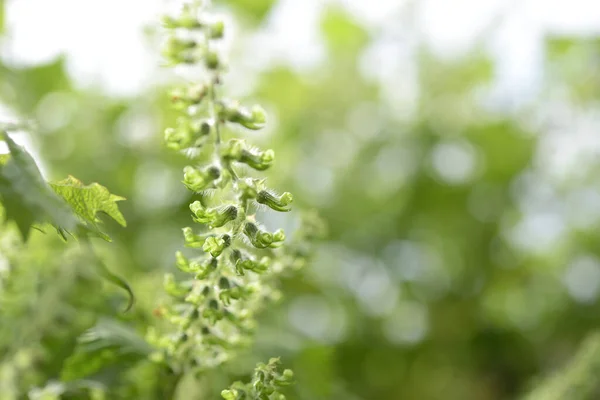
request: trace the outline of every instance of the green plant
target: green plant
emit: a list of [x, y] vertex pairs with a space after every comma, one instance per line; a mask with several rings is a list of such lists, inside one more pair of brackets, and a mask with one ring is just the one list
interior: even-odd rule
[[[30, 154], [23, 148], [17, 145], [5, 130], [0, 138], [7, 144], [10, 153], [0, 156], [0, 197], [4, 211], [4, 218], [15, 222], [23, 239], [27, 239], [32, 228], [43, 232], [48, 225], [53, 227], [66, 242], [68, 234], [77, 239], [90, 255], [95, 253], [89, 237], [98, 237], [110, 242], [111, 238], [100, 229], [98, 214], [103, 213], [111, 217], [122, 226], [126, 226], [126, 222], [116, 203], [125, 199], [110, 193], [108, 189], [97, 183], [86, 185], [72, 176], [57, 182], [46, 182]], [[126, 282], [109, 271], [100, 259], [96, 258], [95, 263], [100, 274], [105, 278], [128, 292], [130, 299], [127, 309], [131, 307], [134, 299], [132, 290]]]
[[[108, 269], [101, 258], [95, 253], [91, 238], [96, 236], [111, 242], [110, 237], [101, 230], [98, 214], [105, 213], [123, 226], [127, 224], [116, 203], [124, 198], [112, 194], [104, 187], [98, 184], [85, 185], [72, 176], [58, 182], [46, 182], [31, 155], [14, 141], [5, 131], [1, 138], [6, 144], [10, 153], [0, 155], [0, 217], [3, 222], [13, 221], [16, 231], [6, 224], [2, 226], [0, 250], [1, 259], [8, 262], [8, 267], [0, 276], [0, 353], [2, 357], [0, 364], [0, 400], [22, 399], [26, 392], [30, 399], [57, 399], [64, 394], [90, 393], [95, 399], [101, 388], [97, 383], [81, 381], [69, 383], [49, 382], [42, 388], [38, 386], [44, 377], [36, 372], [39, 367], [62, 363], [65, 355], [58, 353], [49, 358], [45, 344], [64, 340], [66, 326], [77, 331], [90, 322], [87, 308], [97, 302], [98, 297], [88, 295], [97, 289], [87, 271], [91, 265], [102, 277], [126, 290], [130, 296], [129, 309], [133, 301], [133, 294], [128, 284]], [[32, 229], [44, 232], [54, 228], [65, 243], [69, 237], [74, 237], [82, 246], [56, 246], [49, 237], [47, 242], [29, 238]], [[80, 307], [81, 318], [71, 322], [72, 307]], [[39, 259], [36, 248], [42, 250], [43, 259]]]
[[238, 381], [232, 384], [230, 388], [222, 391], [221, 396], [226, 400], [264, 399], [266, 398], [276, 400], [285, 400], [285, 396], [280, 391], [280, 389], [292, 383], [293, 373], [289, 368], [281, 371], [279, 358], [273, 358], [269, 360], [268, 364], [260, 363], [256, 367], [252, 381], [246, 384]]
[[[255, 317], [268, 301], [278, 300], [281, 295], [276, 287], [276, 277], [284, 271], [301, 267], [308, 257], [307, 242], [318, 236], [321, 228], [317, 219], [309, 214], [292, 245], [285, 245], [286, 235], [282, 229], [271, 231], [258, 221], [257, 211], [269, 209], [279, 212], [290, 212], [293, 198], [289, 192], [278, 193], [266, 185], [266, 180], [252, 177], [249, 170], [265, 171], [275, 163], [275, 157], [273, 149], [263, 150], [250, 145], [243, 139], [232, 137], [239, 127], [252, 131], [262, 129], [266, 123], [266, 112], [259, 106], [246, 107], [221, 95], [220, 90], [226, 66], [215, 45], [224, 35], [224, 22], [212, 19], [200, 2], [183, 5], [180, 15], [164, 17], [164, 27], [170, 32], [162, 53], [170, 66], [203, 64], [206, 76], [199, 82], [174, 89], [171, 94], [173, 107], [180, 112], [176, 127], [166, 128], [164, 137], [167, 148], [187, 154], [192, 163], [183, 169], [183, 183], [195, 196], [189, 207], [193, 221], [199, 226], [182, 228], [185, 246], [194, 250], [188, 253], [177, 252], [175, 265], [185, 276], [180, 280], [173, 274], [166, 274], [164, 288], [173, 301], [160, 307], [159, 314], [175, 326], [175, 331], [162, 334], [151, 328], [147, 339], [158, 349], [152, 356], [155, 361], [166, 363], [176, 376], [213, 368], [235, 357], [240, 350], [249, 344], [256, 325]], [[273, 360], [266, 366], [259, 366], [253, 390], [243, 390], [238, 386], [222, 393], [225, 399], [270, 398], [284, 399], [273, 386], [262, 381], [267, 370], [273, 374], [277, 363]], [[281, 379], [287, 380], [292, 371], [286, 371]], [[264, 390], [255, 387], [265, 384]]]

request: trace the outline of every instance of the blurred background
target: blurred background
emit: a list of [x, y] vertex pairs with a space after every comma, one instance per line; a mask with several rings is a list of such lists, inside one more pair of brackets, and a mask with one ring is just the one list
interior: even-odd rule
[[[249, 371], [256, 361], [277, 355], [295, 372], [298, 384], [288, 392], [293, 400], [492, 399], [583, 399], [600, 398], [600, 340], [595, 336], [600, 314], [600, 5], [584, 0], [302, 0], [215, 0], [214, 9], [228, 21], [224, 46], [231, 68], [225, 79], [225, 92], [246, 102], [262, 104], [271, 114], [268, 129], [247, 135], [250, 142], [274, 148], [279, 161], [268, 173], [269, 186], [294, 193], [296, 209], [316, 208], [329, 226], [329, 237], [319, 245], [313, 265], [283, 282], [284, 300], [264, 313], [254, 348], [238, 362], [203, 378], [202, 385], [189, 384], [179, 399], [213, 399], [234, 378]], [[33, 120], [38, 128], [15, 136], [35, 155], [47, 179], [61, 179], [71, 173], [84, 182], [99, 182], [128, 200], [120, 204], [129, 227], [105, 222], [115, 242], [100, 246], [108, 266], [131, 282], [139, 300], [134, 311], [122, 316], [123, 293], [100, 283], [92, 270], [70, 262], [64, 244], [49, 235], [35, 234], [26, 247], [5, 227], [0, 235], [0, 283], [9, 276], [20, 284], [0, 293], [12, 305], [0, 315], [0, 399], [15, 399], [56, 379], [78, 336], [101, 315], [122, 320], [143, 332], [162, 293], [162, 274], [173, 269], [174, 251], [182, 247], [181, 227], [189, 225], [189, 194], [180, 182], [185, 159], [163, 148], [162, 131], [176, 119], [165, 92], [174, 83], [195, 79], [181, 71], [162, 68], [159, 53], [162, 34], [158, 22], [162, 11], [179, 3], [172, 0], [0, 0], [0, 121]], [[154, 399], [152, 367], [114, 364], [112, 374], [135, 383], [135, 392], [114, 392], [111, 398]], [[272, 222], [284, 226], [298, 216], [293, 212]], [[8, 274], [9, 261], [21, 266]]]

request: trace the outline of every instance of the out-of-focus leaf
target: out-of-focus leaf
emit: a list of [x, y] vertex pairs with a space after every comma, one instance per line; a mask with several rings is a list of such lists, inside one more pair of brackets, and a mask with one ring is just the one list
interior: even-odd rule
[[426, 102], [435, 101], [437, 97], [451, 95], [456, 96], [465, 95], [473, 90], [476, 86], [486, 84], [491, 81], [494, 75], [494, 65], [491, 59], [484, 54], [471, 55], [451, 61], [441, 60], [433, 53], [423, 48], [419, 55], [420, 81], [420, 86], [427, 88], [427, 95], [422, 99]]
[[[31, 115], [40, 100], [46, 95], [53, 92], [70, 91], [71, 85], [66, 70], [64, 57], [60, 57], [49, 63], [28, 68], [18, 69], [14, 69], [7, 67], [5, 71], [2, 71], [3, 79], [12, 89], [6, 93], [18, 93], [18, 96], [12, 96], [5, 100], [10, 101], [11, 107], [20, 114]], [[0, 96], [4, 93], [0, 92]]]
[[546, 40], [546, 57], [548, 61], [548, 75], [554, 82], [566, 84], [568, 90], [571, 98], [576, 101], [584, 103], [594, 101], [598, 98], [598, 94], [600, 89], [600, 74], [598, 71], [598, 60], [600, 57], [600, 39], [596, 37], [585, 38], [573, 37], [551, 37]]
[[326, 10], [321, 23], [321, 29], [325, 40], [333, 53], [357, 54], [359, 50], [367, 44], [369, 40], [369, 36], [366, 30], [364, 29], [347, 13], [342, 9], [333, 7]]
[[6, 212], [7, 219], [15, 221], [23, 237], [27, 239], [31, 226], [37, 223], [49, 223], [55, 226], [60, 227], [68, 231], [74, 230], [78, 224], [77, 220], [67, 205], [52, 190], [42, 176], [31, 155], [13, 141], [8, 134], [3, 133], [4, 139], [8, 146], [11, 156], [4, 157], [0, 170], [0, 196]]
[[232, 7], [237, 11], [245, 18], [251, 19], [251, 22], [260, 23], [270, 11], [272, 7], [275, 4], [275, 0], [231, 0], [226, 2], [228, 6]]
[[596, 331], [589, 334], [587, 338], [582, 342], [578, 351], [570, 362], [551, 376], [542, 381], [529, 393], [523, 397], [523, 400], [556, 400], [568, 398], [575, 400], [580, 400], [596, 398], [599, 392], [599, 386], [596, 374], [600, 367], [600, 334]]
[[10, 158], [10, 154], [0, 154], [0, 166], [4, 166], [9, 160]]
[[28, 394], [28, 400], [42, 400], [65, 399], [96, 400], [101, 400], [105, 399], [103, 385], [97, 382], [86, 380], [77, 381], [66, 383], [54, 381], [53, 380], [46, 383], [45, 387], [37, 387], [30, 390]]
[[65, 363], [62, 373], [62, 380], [69, 381], [80, 379], [87, 377], [107, 367], [117, 364], [135, 362], [145, 358], [151, 353], [152, 349], [145, 340], [129, 327], [115, 320], [102, 319], [95, 325], [79, 337], [77, 347], [74, 353]]
[[[532, 138], [527, 136], [517, 125], [507, 121], [500, 121], [495, 123], [486, 125], [482, 127], [472, 127], [468, 129], [468, 136], [472, 143], [477, 146], [485, 160], [485, 176], [488, 180], [498, 182], [508, 182], [512, 179], [529, 164], [533, 155], [535, 143]], [[506, 158], [506, 154], [512, 155]]]
[[93, 183], [89, 185], [85, 185], [73, 176], [69, 176], [61, 181], [49, 184], [53, 190], [69, 204], [74, 212], [84, 223], [88, 225], [93, 232], [98, 234], [106, 240], [110, 240], [107, 235], [101, 232], [98, 226], [100, 220], [97, 215], [100, 212], [107, 214], [121, 225], [126, 227], [126, 222], [116, 203], [125, 199], [124, 198], [110, 193], [107, 188], [97, 183]]

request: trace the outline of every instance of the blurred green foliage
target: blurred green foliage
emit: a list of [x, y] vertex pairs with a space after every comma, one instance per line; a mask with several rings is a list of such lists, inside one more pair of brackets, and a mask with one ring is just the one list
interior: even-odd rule
[[218, 0], [216, 4], [222, 3], [229, 6], [243, 18], [255, 24], [262, 22], [269, 13], [276, 2], [275, 0]]
[[[284, 281], [285, 300], [262, 316], [256, 346], [233, 363], [200, 378], [183, 380], [173, 398], [214, 399], [235, 380], [248, 381], [255, 362], [280, 354], [284, 366], [294, 370], [296, 385], [285, 392], [292, 400], [427, 399], [512, 399], [529, 394], [536, 399], [595, 399], [600, 388], [596, 331], [600, 322], [599, 281], [600, 235], [597, 230], [598, 158], [578, 164], [575, 176], [558, 179], [543, 161], [548, 157], [546, 126], [534, 124], [536, 106], [514, 114], [485, 107], [482, 96], [498, 73], [484, 51], [453, 59], [440, 58], [421, 44], [414, 57], [416, 94], [409, 107], [385, 96], [387, 92], [409, 90], [396, 82], [382, 83], [365, 75], [359, 67], [361, 56], [378, 37], [340, 8], [325, 8], [320, 27], [327, 60], [309, 72], [274, 63], [259, 71], [249, 96], [269, 105], [275, 116], [274, 133], [252, 138], [276, 150], [278, 167], [269, 174], [269, 184], [294, 192], [296, 209], [316, 207], [331, 231], [311, 268]], [[184, 160], [163, 148], [161, 131], [175, 122], [163, 84], [131, 98], [118, 98], [74, 85], [62, 59], [26, 68], [0, 63], [0, 100], [22, 118], [36, 120], [38, 127], [31, 135], [49, 180], [73, 174], [84, 182], [98, 182], [129, 200], [119, 204], [127, 220], [127, 229], [107, 219], [104, 223], [114, 243], [97, 245], [107, 266], [131, 282], [138, 300], [133, 310], [122, 315], [122, 293], [98, 279], [86, 254], [50, 235], [34, 232], [26, 245], [19, 240], [15, 227], [7, 223], [0, 232], [0, 399], [42, 398], [34, 388], [60, 391], [66, 399], [94, 398], [104, 388], [108, 399], [166, 399], [161, 386], [170, 376], [145, 358], [138, 342], [148, 327], [164, 323], [152, 312], [163, 295], [162, 276], [174, 268], [173, 252], [182, 247], [179, 228], [189, 223], [189, 195], [179, 182]], [[537, 101], [539, 109], [558, 98], [569, 116], [596, 107], [598, 99], [597, 39], [548, 38], [545, 92]], [[120, 330], [126, 339], [93, 350], [86, 365], [81, 335], [98, 323]], [[275, 1], [232, 1], [222, 3], [234, 10], [237, 18], [251, 21], [247, 34], [264, 23]], [[70, 380], [83, 378], [88, 386], [69, 386]], [[289, 219], [275, 221], [293, 226], [296, 213]]]

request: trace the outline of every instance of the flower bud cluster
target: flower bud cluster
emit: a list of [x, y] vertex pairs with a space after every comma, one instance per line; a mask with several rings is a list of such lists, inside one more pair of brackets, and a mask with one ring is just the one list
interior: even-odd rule
[[[255, 213], [261, 207], [280, 212], [290, 212], [293, 198], [289, 192], [278, 193], [266, 186], [264, 179], [240, 175], [240, 171], [264, 171], [273, 165], [275, 156], [272, 149], [262, 150], [247, 144], [245, 140], [227, 136], [232, 125], [251, 130], [261, 129], [266, 124], [266, 114], [260, 106], [244, 107], [236, 101], [221, 98], [219, 91], [225, 64], [215, 47], [226, 31], [222, 22], [211, 22], [199, 3], [185, 5], [179, 15], [165, 17], [164, 26], [170, 33], [162, 53], [170, 65], [199, 64], [204, 66], [206, 76], [201, 81], [173, 90], [171, 96], [174, 109], [181, 113], [176, 125], [165, 130], [164, 137], [167, 147], [188, 155], [193, 161], [183, 169], [183, 183], [194, 195], [189, 207], [191, 219], [198, 225], [182, 229], [185, 246], [192, 249], [190, 254], [177, 252], [175, 262], [179, 278], [172, 274], [165, 276], [164, 288], [173, 301], [160, 307], [157, 314], [175, 326], [174, 333], [162, 334], [153, 329], [148, 334], [148, 340], [157, 349], [152, 359], [168, 364], [174, 371], [182, 372], [213, 367], [231, 358], [242, 347], [249, 343], [256, 325], [255, 315], [267, 302], [279, 298], [275, 276], [288, 267], [297, 267], [303, 255], [292, 246], [289, 252], [284, 245], [287, 236], [280, 228], [270, 232], [256, 220]], [[259, 365], [251, 389], [232, 388], [223, 392], [225, 399], [258, 398], [278, 394], [277, 388], [291, 381], [291, 371], [277, 372], [278, 360], [273, 359], [266, 365]], [[253, 397], [244, 397], [244, 392], [253, 393]]]
[[279, 358], [273, 358], [269, 360], [268, 364], [260, 363], [256, 367], [252, 381], [248, 385], [238, 381], [232, 384], [230, 388], [222, 391], [221, 395], [223, 399], [228, 400], [285, 400], [286, 398], [280, 391], [280, 389], [293, 383], [293, 371], [289, 369], [281, 370]]

